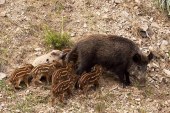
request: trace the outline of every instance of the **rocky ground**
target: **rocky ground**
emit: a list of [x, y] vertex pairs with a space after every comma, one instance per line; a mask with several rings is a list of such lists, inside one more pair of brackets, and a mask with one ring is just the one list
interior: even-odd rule
[[148, 54], [149, 51], [153, 51], [155, 56], [154, 60], [148, 65], [147, 80], [147, 85], [143, 88], [138, 87], [138, 85], [134, 83], [130, 86], [126, 88], [122, 88], [117, 79], [110, 75], [103, 75], [101, 78], [100, 88], [95, 91], [90, 90], [88, 96], [80, 95], [75, 90], [74, 96], [67, 100], [67, 106], [59, 103], [54, 107], [51, 107], [49, 103], [49, 94], [50, 90], [44, 86], [34, 88], [32, 87], [26, 88], [15, 93], [6, 83], [5, 79], [0, 80], [0, 112], [5, 113], [20, 113], [51, 113], [55, 112], [78, 113], [92, 113], [96, 112], [105, 113], [170, 113], [170, 23], [168, 18], [161, 12], [156, 4], [153, 0], [5, 0], [0, 0], [0, 70], [1, 78], [4, 74], [8, 77], [13, 69], [25, 63], [30, 62], [38, 56], [50, 50], [44, 45], [44, 28], [47, 26], [58, 31], [61, 29], [61, 18], [64, 17], [64, 30], [70, 33], [72, 40], [76, 41], [85, 35], [97, 33], [104, 34], [112, 34], [124, 36], [136, 42], [144, 53]]

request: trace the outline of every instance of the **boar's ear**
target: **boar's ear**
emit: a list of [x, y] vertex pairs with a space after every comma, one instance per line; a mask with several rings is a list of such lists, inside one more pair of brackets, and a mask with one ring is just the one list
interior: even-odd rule
[[152, 52], [150, 52], [150, 54], [146, 57], [148, 57], [148, 61], [151, 61], [152, 60], [154, 56]]
[[133, 61], [137, 63], [141, 62], [141, 55], [139, 53], [135, 53], [137, 54], [134, 54], [133, 59]]

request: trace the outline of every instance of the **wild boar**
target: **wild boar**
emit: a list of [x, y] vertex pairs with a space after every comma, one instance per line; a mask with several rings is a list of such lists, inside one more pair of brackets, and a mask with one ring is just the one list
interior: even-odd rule
[[62, 64], [62, 59], [60, 58], [63, 53], [62, 51], [58, 50], [52, 50], [52, 51], [48, 53], [38, 57], [34, 60], [32, 64], [34, 65], [32, 66], [36, 66], [40, 64], [47, 63], [51, 63], [56, 60]]
[[123, 87], [124, 87], [131, 84], [129, 77], [131, 75], [135, 76], [139, 81], [142, 84], [144, 84], [146, 80], [145, 77], [147, 68], [147, 64], [150, 62], [153, 57], [152, 51], [148, 56], [146, 56], [142, 53], [137, 45], [132, 41], [126, 38], [119, 36], [111, 35], [93, 34], [95, 35], [90, 35], [86, 38], [78, 42], [67, 55], [66, 58], [66, 62], [68, 62], [72, 61], [73, 54], [77, 54], [78, 59], [77, 57], [78, 67], [76, 73], [80, 76], [84, 71], [89, 72], [94, 65], [98, 64], [107, 69], [115, 73], [119, 78], [121, 83], [123, 83]]

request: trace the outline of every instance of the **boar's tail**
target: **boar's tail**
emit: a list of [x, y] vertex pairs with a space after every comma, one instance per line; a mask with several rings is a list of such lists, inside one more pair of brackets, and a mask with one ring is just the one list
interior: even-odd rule
[[72, 61], [76, 62], [77, 60], [78, 55], [77, 52], [77, 46], [73, 46], [75, 47], [70, 51], [66, 57], [66, 61], [67, 63], [71, 61]]

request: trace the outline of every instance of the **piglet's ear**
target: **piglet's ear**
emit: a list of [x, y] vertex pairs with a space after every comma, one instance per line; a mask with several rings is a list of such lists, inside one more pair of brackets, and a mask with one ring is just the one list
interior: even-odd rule
[[53, 56], [57, 56], [59, 54], [56, 52], [52, 52], [51, 55]]
[[136, 53], [133, 57], [133, 61], [137, 63], [140, 63], [141, 61], [141, 55], [138, 53]]
[[154, 55], [153, 54], [151, 51], [150, 54], [146, 57], [148, 57], [148, 61], [151, 61], [152, 60]]
[[66, 58], [67, 54], [68, 53], [63, 53], [60, 55], [60, 59], [64, 60]]

